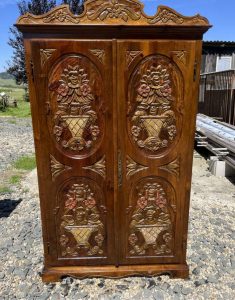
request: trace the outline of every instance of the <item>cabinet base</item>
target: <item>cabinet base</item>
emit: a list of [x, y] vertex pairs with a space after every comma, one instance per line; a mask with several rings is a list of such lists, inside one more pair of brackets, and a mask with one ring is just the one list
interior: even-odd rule
[[70, 266], [62, 267], [53, 267], [45, 268], [42, 273], [42, 278], [43, 282], [54, 282], [61, 281], [64, 277], [70, 276], [76, 278], [100, 277], [107, 278], [120, 278], [130, 276], [149, 276], [168, 275], [173, 278], [180, 278], [187, 279], [189, 275], [189, 269], [187, 264], [166, 264], [162, 265], [137, 265], [121, 266], [117, 267], [112, 265], [100, 266], [84, 266], [68, 267]]

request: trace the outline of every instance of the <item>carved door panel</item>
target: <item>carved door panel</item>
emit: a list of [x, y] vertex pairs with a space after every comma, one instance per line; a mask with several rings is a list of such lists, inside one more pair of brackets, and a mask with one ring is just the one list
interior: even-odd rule
[[113, 98], [112, 41], [106, 41], [45, 41], [32, 41], [32, 46], [34, 55], [32, 60], [33, 74], [36, 89], [38, 118], [40, 124], [34, 124], [38, 131], [35, 139], [38, 161], [39, 174], [44, 174], [39, 179], [41, 199], [45, 250], [47, 263], [51, 265], [68, 265], [113, 264], [115, 259], [114, 255], [113, 200], [114, 177], [113, 162], [114, 151], [113, 140]]
[[118, 123], [119, 135], [118, 139], [119, 159], [119, 193], [118, 197], [120, 229], [119, 240], [119, 264], [166, 263], [181, 263], [185, 254], [185, 242], [186, 236], [182, 229], [187, 227], [187, 215], [191, 177], [191, 161], [193, 145], [193, 135], [196, 107], [195, 101], [191, 101], [193, 96], [194, 81], [195, 46], [194, 42], [167, 41], [119, 41], [117, 47], [118, 59]]

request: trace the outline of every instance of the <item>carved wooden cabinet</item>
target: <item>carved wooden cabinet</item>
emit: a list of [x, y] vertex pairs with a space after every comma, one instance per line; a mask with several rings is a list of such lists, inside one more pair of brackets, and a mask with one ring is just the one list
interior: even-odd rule
[[78, 16], [72, 15], [67, 6], [60, 6], [42, 16], [25, 15], [18, 20], [17, 27], [23, 32], [26, 54], [38, 172], [45, 258], [43, 281], [55, 281], [66, 275], [81, 277], [90, 276], [104, 276], [117, 277], [131, 275], [150, 275], [167, 273], [177, 277], [187, 277], [186, 248], [193, 147], [202, 42], [202, 35], [210, 27], [207, 20], [199, 15], [187, 18], [164, 6], [159, 7], [157, 13], [151, 17], [144, 14], [142, 4], [136, 0], [91, 0], [86, 2], [84, 13]]

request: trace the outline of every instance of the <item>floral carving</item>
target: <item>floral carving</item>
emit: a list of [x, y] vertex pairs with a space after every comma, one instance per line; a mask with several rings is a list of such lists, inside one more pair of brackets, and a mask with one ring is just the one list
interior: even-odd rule
[[101, 255], [104, 253], [103, 249], [104, 233], [104, 225], [101, 219], [100, 212], [97, 205], [96, 195], [91, 185], [80, 182], [72, 185], [65, 195], [63, 212], [61, 217], [60, 232], [60, 244], [62, 257], [74, 257], [82, 255], [86, 255], [90, 256], [95, 255]]
[[101, 175], [104, 179], [106, 176], [106, 160], [104, 155], [101, 160], [100, 160], [94, 164], [90, 166], [84, 167], [82, 168], [85, 169], [92, 170], [92, 171], [97, 173]]
[[155, 24], [159, 26], [162, 26], [175, 24], [179, 26], [187, 24], [188, 25], [201, 25], [208, 26], [209, 24], [207, 19], [198, 15], [191, 17], [185, 17], [168, 7], [164, 6], [159, 6], [157, 13], [153, 16], [147, 16], [144, 12], [144, 6], [139, 0], [87, 0], [84, 5], [84, 12], [80, 15], [73, 15], [70, 10], [68, 5], [62, 5], [58, 6], [42, 16], [35, 16], [28, 13], [20, 17], [17, 23], [18, 25], [25, 24], [55, 24], [72, 25], [81, 23], [82, 24], [98, 24], [103, 23], [107, 20], [117, 24], [118, 23], [122, 24], [141, 25]]
[[175, 207], [173, 203], [171, 203], [163, 186], [155, 180], [150, 180], [146, 182], [141, 183], [137, 186], [135, 195], [136, 199], [136, 205], [132, 214], [131, 219], [129, 235], [128, 239], [129, 243], [129, 251], [131, 255], [169, 255], [173, 253], [173, 236], [174, 232], [173, 229], [175, 214], [173, 207]]
[[49, 89], [56, 97], [58, 108], [55, 114], [54, 120], [53, 133], [56, 140], [63, 148], [68, 149], [73, 152], [80, 152], [85, 149], [90, 149], [99, 137], [100, 133], [100, 129], [97, 120], [97, 114], [93, 107], [94, 97], [88, 77], [88, 75], [80, 64], [72, 65], [68, 64], [66, 68], [64, 68], [60, 79], [53, 82], [49, 85]]
[[168, 147], [170, 143], [174, 141], [177, 133], [176, 122], [176, 117], [172, 107], [173, 101], [175, 100], [172, 94], [172, 85], [170, 77], [170, 71], [160, 63], [156, 66], [152, 66], [146, 70], [144, 74], [141, 77], [136, 92], [135, 102], [138, 104], [132, 115], [131, 120], [131, 132], [134, 142], [141, 148], [150, 151], [150, 153], [156, 153], [159, 149]]

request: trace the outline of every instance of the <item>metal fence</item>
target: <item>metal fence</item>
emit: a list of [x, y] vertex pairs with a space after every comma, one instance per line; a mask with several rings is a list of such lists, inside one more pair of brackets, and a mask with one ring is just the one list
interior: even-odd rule
[[204, 114], [208, 116], [213, 117], [230, 124], [235, 126], [235, 70], [230, 70], [226, 71], [201, 74], [200, 84], [200, 88], [199, 103], [198, 112]]

